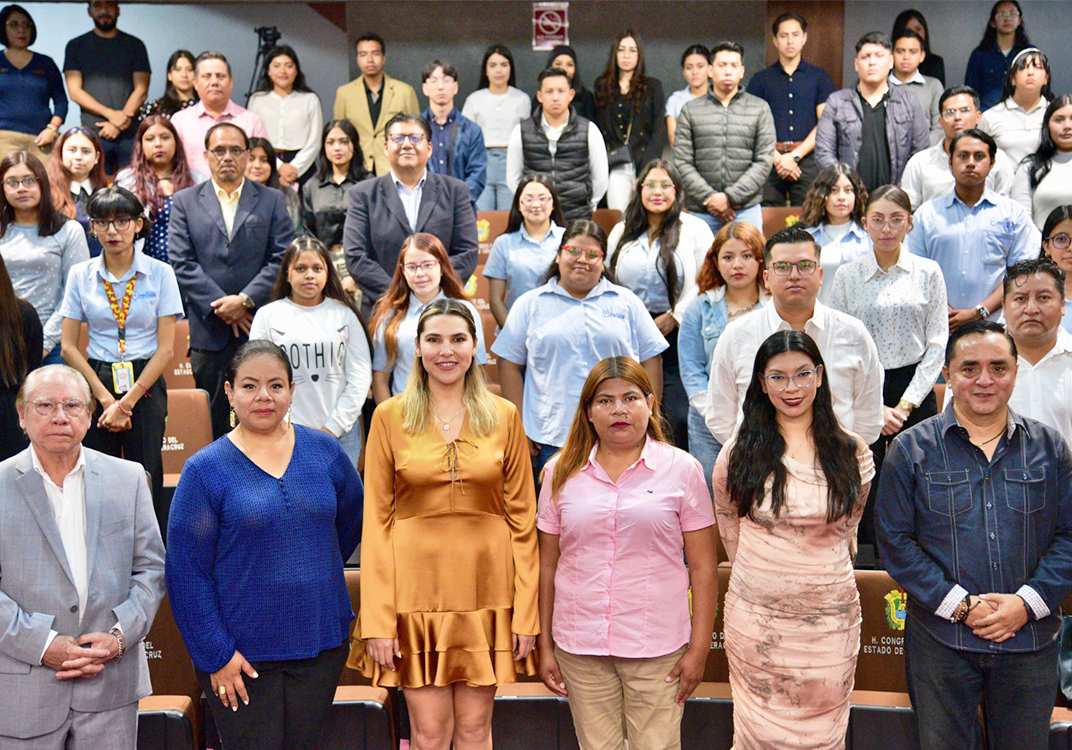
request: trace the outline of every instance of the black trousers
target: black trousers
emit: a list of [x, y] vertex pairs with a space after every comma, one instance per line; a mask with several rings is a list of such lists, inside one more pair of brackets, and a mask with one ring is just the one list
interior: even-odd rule
[[[163, 489], [162, 445], [167, 417], [167, 393], [165, 380], [162, 375], [132, 409], [132, 428], [128, 431], [115, 433], [97, 427], [97, 422], [104, 410], [98, 403], [84, 442], [86, 446], [110, 455], [140, 463], [149, 474], [155, 511], [162, 536], [166, 535], [169, 506], [165, 504]], [[114, 393], [111, 363], [97, 360], [88, 361], [105, 387], [112, 396], [118, 398], [120, 394]], [[149, 360], [132, 360], [135, 379], [140, 376]]]
[[663, 389], [660, 408], [669, 428], [671, 437], [675, 446], [688, 452], [688, 431], [687, 427], [689, 403], [680, 375], [678, 351], [678, 336], [679, 330], [676, 326], [671, 333], [665, 336], [669, 346], [661, 355], [663, 375]]
[[[889, 446], [896, 435], [890, 436], [880, 435], [879, 439], [870, 446], [873, 453], [876, 473], [871, 485], [868, 499], [859, 529], [858, 540], [860, 544], [875, 544], [874, 509], [882, 464]], [[886, 370], [883, 391], [883, 402], [885, 406], [895, 407], [914, 376], [918, 364]], [[902, 428], [901, 432], [938, 413], [937, 404], [933, 388], [920, 405], [912, 411]]]
[[196, 386], [208, 392], [209, 398], [213, 437], [217, 439], [230, 431], [229, 416], [230, 407], [224, 388], [227, 369], [236, 351], [245, 340], [232, 337], [224, 348], [218, 351], [190, 349], [191, 367]]
[[812, 184], [818, 175], [819, 170], [814, 158], [814, 153], [810, 153], [798, 162], [802, 175], [797, 181], [788, 181], [781, 178], [773, 167], [762, 190], [762, 206], [767, 207], [802, 206], [806, 195]]
[[313, 658], [283, 661], [252, 662], [259, 677], [242, 676], [249, 699], [248, 706], [239, 702], [237, 711], [224, 707], [213, 691], [209, 674], [195, 669], [197, 677], [204, 692], [225, 750], [320, 750], [325, 744], [322, 737], [326, 724], [325, 720], [332, 704], [341, 671], [349, 655], [349, 643], [325, 650]]

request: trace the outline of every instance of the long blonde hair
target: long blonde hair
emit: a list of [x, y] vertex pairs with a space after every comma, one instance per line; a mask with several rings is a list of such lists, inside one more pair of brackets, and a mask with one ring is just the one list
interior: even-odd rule
[[[598, 436], [588, 414], [600, 385], [608, 379], [622, 379], [638, 387], [646, 398], [654, 395], [654, 389], [646, 371], [636, 360], [622, 355], [603, 359], [592, 369], [583, 386], [578, 406], [569, 431], [566, 443], [560, 452], [551, 483], [553, 498], [557, 498], [559, 492], [566, 482], [584, 466], [598, 441]], [[659, 402], [655, 399], [646, 432], [647, 438], [667, 443]]]
[[[487, 388], [483, 368], [474, 359], [466, 373], [463, 403], [467, 411], [470, 427], [477, 436], [487, 436], [499, 425], [499, 415], [495, 398]], [[404, 430], [410, 434], [418, 434], [428, 430], [432, 421], [431, 397], [428, 385], [428, 375], [419, 356], [415, 354], [413, 366], [405, 390], [400, 396]], [[439, 315], [453, 315], [464, 319], [474, 343], [477, 339], [476, 322], [467, 306], [457, 299], [443, 298], [430, 303], [419, 317], [417, 327], [417, 339], [421, 336], [429, 319]]]

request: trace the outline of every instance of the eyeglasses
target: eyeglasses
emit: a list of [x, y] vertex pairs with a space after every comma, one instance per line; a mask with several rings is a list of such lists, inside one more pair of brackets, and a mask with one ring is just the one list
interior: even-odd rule
[[803, 260], [794, 263], [783, 261], [774, 262], [769, 265], [776, 275], [781, 276], [789, 276], [794, 266], [801, 276], [810, 276], [814, 274], [818, 266], [817, 261], [807, 260]]
[[520, 205], [530, 206], [536, 203], [543, 205], [551, 204], [553, 197], [549, 194], [535, 196], [533, 195], [522, 196], [519, 201]]
[[106, 232], [110, 226], [114, 227], [116, 231], [123, 232], [130, 228], [133, 219], [127, 217], [122, 218], [117, 218], [110, 220], [91, 219], [89, 223], [92, 230], [99, 233]]
[[403, 145], [407, 139], [408, 139], [411, 144], [418, 145], [425, 140], [425, 135], [422, 133], [412, 133], [409, 134], [394, 136], [388, 138], [388, 140], [399, 146]]
[[76, 417], [80, 415], [87, 406], [85, 402], [75, 399], [69, 399], [61, 401], [57, 401], [52, 399], [39, 399], [31, 402], [34, 406], [35, 410], [39, 416], [50, 416], [55, 412], [57, 408], [61, 408], [68, 417]]
[[4, 186], [13, 190], [17, 190], [20, 186], [24, 186], [27, 188], [32, 188], [38, 184], [37, 178], [33, 176], [28, 176], [23, 178], [8, 178], [3, 181]]
[[1072, 246], [1072, 237], [1066, 233], [1061, 233], [1056, 235], [1044, 237], [1042, 241], [1051, 243], [1053, 248], [1060, 250], [1065, 250]]
[[233, 146], [231, 147], [217, 147], [209, 150], [209, 152], [219, 160], [221, 160], [229, 155], [235, 159], [237, 159], [248, 150], [244, 147]]
[[966, 117], [974, 111], [974, 107], [966, 106], [955, 109], [952, 108], [944, 110], [941, 114], [943, 119], [949, 121], [954, 119], [957, 114], [959, 114], [963, 117]]
[[999, 20], [1016, 19], [1020, 18], [1021, 14], [1017, 11], [1013, 10], [1014, 11], [1000, 11], [995, 14], [995, 18]]
[[438, 260], [430, 260], [417, 264], [412, 263], [403, 265], [403, 271], [408, 274], [412, 274], [416, 273], [418, 269], [422, 270], [426, 273], [429, 273], [440, 265]]
[[865, 217], [865, 222], [868, 228], [876, 230], [881, 230], [884, 226], [888, 226], [894, 231], [898, 231], [902, 229], [907, 225], [908, 217], [903, 215], [897, 215], [887, 219], [877, 216], [871, 216]]
[[788, 389], [790, 382], [799, 388], [809, 388], [814, 386], [817, 373], [821, 370], [821, 366], [816, 368], [808, 370], [804, 370], [790, 376], [779, 374], [766, 375], [762, 376], [770, 390], [778, 392], [784, 391]]
[[428, 84], [433, 86], [438, 84], [449, 85], [455, 83], [455, 78], [448, 76], [444, 76], [440, 78], [431, 77], [426, 79], [424, 82]]
[[650, 191], [661, 189], [664, 191], [669, 191], [677, 189], [672, 181], [668, 181], [657, 182], [651, 181], [642, 183], [641, 187]]
[[576, 246], [562, 246], [561, 250], [569, 254], [572, 258], [577, 259], [583, 255], [587, 260], [597, 260], [602, 258], [604, 254], [601, 250], [591, 249], [586, 250]]

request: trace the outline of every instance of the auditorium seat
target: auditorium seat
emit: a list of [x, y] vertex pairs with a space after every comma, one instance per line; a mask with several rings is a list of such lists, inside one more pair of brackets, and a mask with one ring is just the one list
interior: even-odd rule
[[885, 571], [855, 570], [855, 578], [860, 595], [862, 611], [861, 647], [857, 663], [855, 682], [856, 690], [892, 693], [907, 693], [903, 647], [905, 612], [908, 596]]
[[725, 598], [730, 576], [731, 567], [725, 563], [719, 566], [717, 571], [719, 591], [712, 641], [712, 646], [707, 658], [703, 677], [704, 683], [728, 683], [729, 678], [728, 665], [724, 649], [724, 633], [723, 618], [725, 606]]
[[802, 209], [799, 207], [766, 207], [762, 209], [763, 221], [763, 226], [762, 228], [764, 236], [768, 238], [778, 231], [799, 221]]
[[[170, 749], [190, 746], [176, 743], [185, 730], [180, 727], [188, 722], [190, 737], [200, 739], [203, 720], [202, 690], [195, 674], [192, 662], [171, 612], [169, 600], [165, 593], [151, 628], [144, 641], [152, 687], [155, 695], [140, 702], [139, 707], [140, 722], [139, 731], [139, 748]], [[154, 743], [159, 743], [165, 734], [167, 744], [143, 744], [143, 739], [152, 738]], [[152, 730], [148, 735], [142, 727], [147, 721]], [[151, 711], [152, 717], [146, 720], [146, 711]]]
[[168, 388], [168, 417], [166, 423], [162, 451], [162, 458], [164, 473], [164, 485], [172, 487], [176, 485], [186, 460], [198, 451], [212, 442], [212, 434], [208, 393], [200, 389], [173, 389]]
[[914, 750], [919, 747], [918, 733], [914, 713], [907, 693], [855, 690], [850, 697], [851, 705], [848, 732], [848, 750]]
[[729, 683], [702, 682], [686, 703], [682, 723], [682, 750], [729, 750], [733, 743], [732, 702]]
[[1072, 750], [1072, 710], [1065, 708], [1058, 708], [1053, 711], [1049, 737], [1048, 750]]
[[389, 704], [389, 695], [386, 689], [360, 685], [340, 685], [336, 690], [333, 706], [327, 720], [325, 750], [394, 750], [397, 746], [394, 724]]
[[520, 682], [511, 685], [501, 686], [497, 689], [492, 720], [492, 733], [496, 750], [579, 750], [578, 744], [567, 700], [552, 693], [540, 682]]
[[[599, 225], [608, 236], [614, 226], [620, 221], [621, 211], [614, 209], [597, 209], [593, 214], [592, 220]], [[610, 249], [608, 253], [613, 251]]]
[[189, 354], [189, 324], [186, 319], [176, 321], [172, 358], [165, 369], [163, 374], [168, 389], [192, 389], [197, 388], [192, 373]]
[[197, 750], [199, 743], [196, 733], [196, 718], [195, 701], [188, 696], [164, 695], [153, 695], [139, 700], [137, 746], [138, 750]]

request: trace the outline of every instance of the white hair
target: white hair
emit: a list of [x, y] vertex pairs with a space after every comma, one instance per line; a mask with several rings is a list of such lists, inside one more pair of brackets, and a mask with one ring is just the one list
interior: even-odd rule
[[54, 364], [43, 366], [30, 372], [26, 377], [20, 388], [16, 397], [16, 409], [20, 410], [27, 397], [40, 382], [47, 379], [51, 376], [62, 377], [68, 377], [74, 380], [84, 392], [87, 408], [91, 410], [95, 407], [92, 392], [87, 380], [80, 372], [65, 364]]

